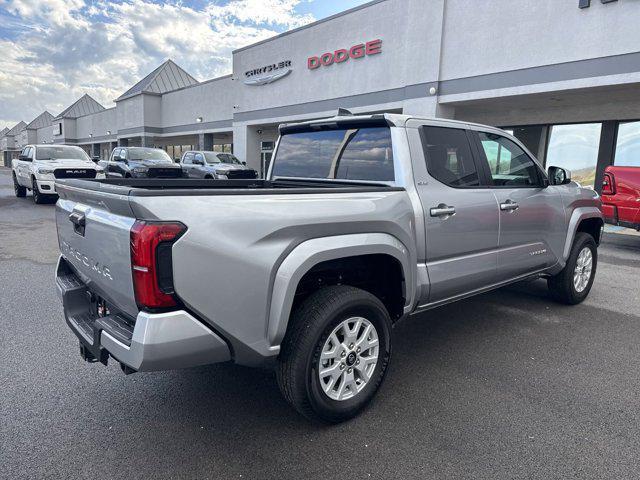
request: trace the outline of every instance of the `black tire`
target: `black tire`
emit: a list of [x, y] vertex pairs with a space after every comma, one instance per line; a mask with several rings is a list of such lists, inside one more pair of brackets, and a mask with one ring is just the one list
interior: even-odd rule
[[[597, 266], [597, 246], [593, 236], [583, 232], [577, 232], [568, 260], [563, 270], [556, 275], [548, 279], [548, 288], [553, 299], [561, 303], [572, 305], [580, 303], [588, 296], [594, 280]], [[581, 291], [577, 291], [574, 281], [574, 275], [579, 254], [585, 248], [590, 248], [592, 256], [592, 264], [591, 275], [585, 288]]]
[[16, 197], [20, 197], [21, 198], [26, 196], [26, 189], [24, 186], [20, 186], [17, 180], [15, 173], [12, 174], [13, 178], [14, 190]]
[[[297, 411], [309, 419], [329, 423], [339, 423], [352, 418], [358, 414], [369, 404], [383, 381], [391, 356], [391, 322], [386, 308], [378, 298], [363, 290], [348, 286], [332, 286], [321, 289], [310, 296], [293, 312], [288, 330], [283, 342], [276, 373], [279, 386], [284, 397]], [[368, 382], [352, 397], [345, 400], [334, 400], [327, 395], [320, 384], [318, 372], [320, 355], [325, 342], [334, 329], [345, 320], [354, 316], [364, 317], [375, 327], [379, 342], [378, 359]]]
[[209, 175], [205, 175], [204, 178], [205, 179], [213, 179], [213, 176]]
[[33, 177], [32, 180], [32, 189], [33, 199], [36, 205], [37, 204], [41, 204], [45, 203], [46, 200], [44, 195], [40, 193], [38, 188], [37, 185], [35, 177]]

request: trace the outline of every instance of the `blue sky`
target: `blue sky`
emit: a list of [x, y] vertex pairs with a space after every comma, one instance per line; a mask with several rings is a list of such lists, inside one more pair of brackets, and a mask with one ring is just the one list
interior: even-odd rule
[[166, 59], [170, 57], [200, 81], [231, 72], [231, 52], [235, 49], [362, 4], [368, 0], [194, 0], [180, 1], [130, 0], [111, 2], [104, 0], [0, 0], [0, 128], [11, 126], [21, 120], [28, 122], [46, 109], [55, 115], [83, 94], [88, 93], [106, 106], [111, 106], [113, 100]]

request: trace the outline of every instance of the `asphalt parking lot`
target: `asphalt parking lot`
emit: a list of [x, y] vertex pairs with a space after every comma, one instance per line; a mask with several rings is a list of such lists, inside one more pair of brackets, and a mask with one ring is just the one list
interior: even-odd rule
[[272, 372], [225, 365], [162, 373], [123, 375], [115, 362], [106, 367], [83, 363], [78, 353], [77, 341], [64, 322], [53, 279], [57, 250], [53, 205], [34, 206], [31, 197], [15, 199], [7, 168], [0, 170], [0, 478], [259, 478], [477, 478], [638, 478], [640, 468], [640, 237], [608, 233], [600, 250], [598, 272], [590, 297], [581, 305], [566, 308], [548, 300], [544, 281], [529, 282], [473, 298], [405, 321], [396, 328], [394, 356], [387, 379], [371, 407], [359, 418], [338, 426], [317, 426], [297, 415], [281, 398]]

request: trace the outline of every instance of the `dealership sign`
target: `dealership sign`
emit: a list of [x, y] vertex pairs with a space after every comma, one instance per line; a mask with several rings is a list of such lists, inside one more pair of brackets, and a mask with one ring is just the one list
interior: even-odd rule
[[244, 83], [247, 85], [263, 85], [275, 82], [291, 73], [292, 69], [290, 60], [286, 60], [273, 64], [246, 71]]
[[332, 52], [327, 52], [317, 56], [312, 56], [308, 58], [307, 65], [310, 70], [314, 70], [322, 66], [329, 66], [333, 64], [340, 64], [352, 59], [359, 59], [368, 56], [378, 54], [382, 52], [382, 40], [378, 39], [354, 45], [348, 49], [339, 49]]

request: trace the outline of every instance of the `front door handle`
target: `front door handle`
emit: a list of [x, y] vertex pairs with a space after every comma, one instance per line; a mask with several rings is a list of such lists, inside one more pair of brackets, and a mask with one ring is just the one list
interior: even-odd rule
[[456, 212], [455, 207], [444, 204], [439, 204], [438, 206], [430, 209], [430, 216], [435, 217], [447, 217], [455, 214]]
[[506, 211], [511, 212], [516, 210], [519, 208], [519, 204], [516, 202], [511, 201], [513, 200], [506, 200], [505, 202], [500, 204], [500, 208], [502, 211]]

